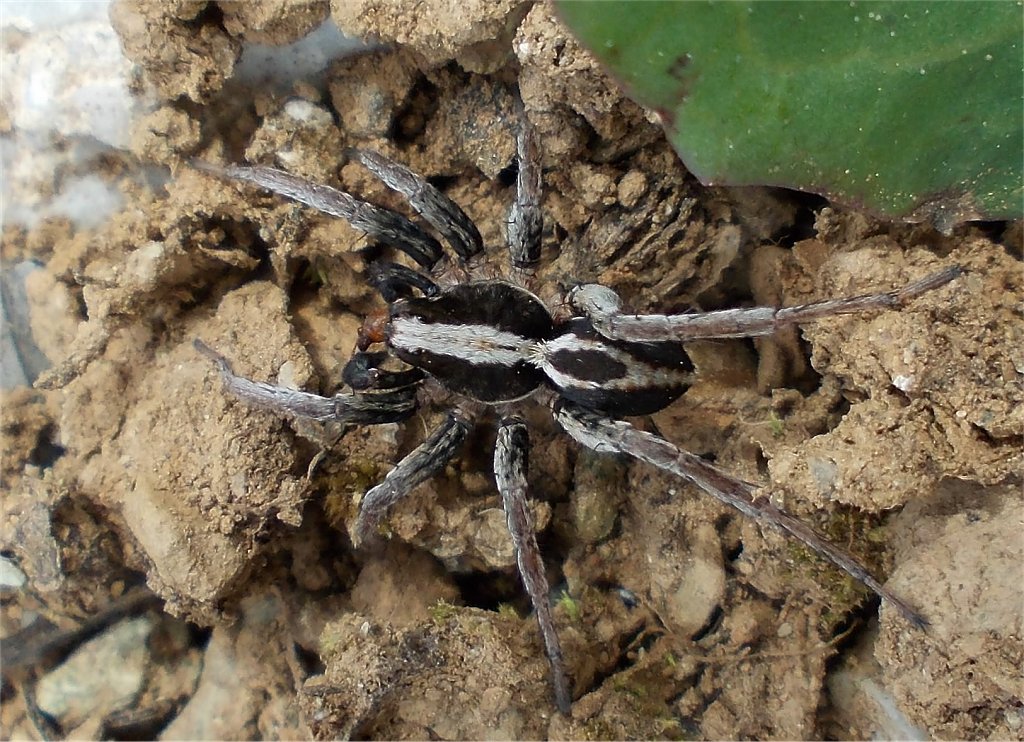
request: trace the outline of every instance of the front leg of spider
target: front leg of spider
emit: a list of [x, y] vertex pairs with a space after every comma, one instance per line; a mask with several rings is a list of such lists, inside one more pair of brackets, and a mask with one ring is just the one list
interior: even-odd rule
[[408, 168], [373, 151], [359, 150], [354, 153], [359, 161], [388, 187], [404, 196], [408, 202], [449, 244], [461, 260], [467, 260], [483, 250], [483, 241], [478, 229], [459, 206], [425, 179]]
[[251, 380], [234, 374], [227, 359], [197, 338], [192, 342], [197, 351], [212, 361], [217, 367], [227, 392], [249, 404], [282, 414], [324, 422], [333, 422], [359, 424], [378, 424], [401, 421], [409, 417], [415, 410], [415, 387], [396, 388], [371, 393], [337, 394], [331, 398]]
[[531, 128], [523, 114], [516, 135], [517, 159], [518, 166], [516, 196], [509, 214], [506, 235], [511, 264], [514, 269], [531, 270], [540, 260], [542, 241], [543, 219], [541, 207], [542, 176], [536, 142]]
[[439, 242], [418, 224], [397, 213], [356, 198], [345, 192], [312, 182], [278, 169], [264, 166], [215, 165], [198, 161], [193, 164], [204, 171], [225, 179], [248, 182], [313, 208], [323, 213], [343, 219], [372, 238], [404, 253], [423, 268], [430, 269], [442, 258], [443, 250]]
[[494, 470], [498, 489], [501, 496], [521, 578], [532, 603], [549, 661], [557, 706], [563, 714], [569, 715], [572, 697], [549, 599], [549, 588], [527, 501], [527, 474], [529, 441], [527, 428], [521, 420], [513, 417], [503, 420], [498, 431], [494, 457]]

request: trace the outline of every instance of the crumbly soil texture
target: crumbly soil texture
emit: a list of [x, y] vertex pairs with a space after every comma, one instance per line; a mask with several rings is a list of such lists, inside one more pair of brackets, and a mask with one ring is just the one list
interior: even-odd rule
[[[1024, 425], [1021, 225], [966, 223], [943, 235], [928, 225], [892, 224], [807, 195], [762, 188], [703, 187], [684, 169], [652, 116], [625, 98], [543, 3], [472, 1], [452, 17], [436, 3], [339, 0], [334, 3], [116, 3], [111, 15], [150, 111], [136, 122], [131, 151], [97, 163], [102, 177], [122, 180], [127, 205], [102, 226], [79, 231], [60, 219], [4, 233], [4, 260], [38, 259], [28, 289], [34, 339], [53, 365], [32, 388], [8, 392], [3, 403], [3, 555], [28, 578], [24, 587], [3, 592], [5, 650], [2, 737], [222, 738], [869, 738], [873, 737], [1022, 738], [1021, 448]], [[361, 496], [439, 423], [454, 400], [430, 391], [407, 422], [363, 428], [288, 420], [225, 395], [216, 369], [192, 347], [199, 337], [248, 378], [329, 395], [337, 391], [363, 321], [385, 307], [364, 279], [371, 260], [399, 258], [340, 220], [198, 170], [195, 161], [260, 163], [279, 167], [413, 216], [406, 205], [349, 156], [350, 148], [374, 149], [411, 166], [459, 203], [479, 226], [489, 251], [480, 270], [503, 276], [505, 219], [515, 191], [514, 128], [524, 114], [536, 131], [543, 165], [543, 254], [535, 285], [552, 308], [579, 282], [609, 285], [637, 312], [671, 313], [753, 305], [787, 305], [893, 288], [957, 263], [965, 275], [900, 309], [836, 318], [768, 338], [693, 343], [700, 380], [668, 410], [633, 422], [747, 480], [857, 556], [930, 619], [923, 632], [809, 551], [646, 464], [580, 450], [536, 402], [518, 404], [531, 430], [530, 495], [575, 700], [570, 717], [556, 713], [540, 635], [520, 584], [491, 467], [497, 412], [482, 415], [459, 457], [393, 508], [373, 542], [355, 549], [350, 534]], [[378, 43], [284, 89], [241, 83], [232, 74], [243, 44], [291, 44], [328, 16], [344, 31]], [[94, 674], [124, 692], [75, 697]], [[24, 625], [33, 614], [46, 629], [32, 634]]]

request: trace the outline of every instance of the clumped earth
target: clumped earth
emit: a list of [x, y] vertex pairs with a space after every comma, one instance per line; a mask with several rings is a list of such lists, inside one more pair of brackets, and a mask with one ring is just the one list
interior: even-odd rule
[[[777, 738], [903, 736], [1022, 738], [1021, 448], [1024, 421], [1021, 224], [964, 224], [945, 236], [927, 225], [892, 224], [806, 196], [771, 189], [704, 188], [685, 171], [651, 118], [621, 94], [542, 3], [471, 2], [454, 17], [422, 3], [339, 0], [333, 3], [118, 3], [111, 12], [142, 91], [161, 101], [136, 127], [132, 152], [105, 165], [109, 176], [141, 167], [165, 169], [167, 182], [126, 184], [130, 205], [99, 228], [79, 232], [58, 220], [4, 234], [4, 262], [34, 256], [46, 265], [29, 283], [33, 337], [54, 365], [37, 386], [7, 394], [3, 410], [4, 555], [28, 577], [28, 587], [4, 594], [3, 736], [219, 738]], [[541, 278], [552, 301], [577, 282], [604, 282], [639, 312], [792, 303], [893, 288], [954, 263], [967, 274], [900, 311], [834, 319], [768, 339], [694, 344], [701, 380], [674, 406], [639, 424], [767, 488], [772, 497], [866, 561], [932, 621], [922, 633], [809, 552], [650, 467], [578, 450], [538, 406], [524, 408], [532, 429], [531, 496], [558, 603], [555, 614], [578, 700], [569, 719], [555, 713], [541, 641], [521, 588], [489, 466], [494, 428], [484, 421], [460, 458], [392, 510], [379, 542], [356, 552], [349, 537], [358, 499], [444, 415], [445, 400], [429, 400], [409, 422], [359, 429], [294, 423], [238, 403], [223, 393], [216, 372], [191, 346], [200, 337], [248, 377], [331, 394], [365, 316], [383, 305], [362, 279], [366, 261], [381, 251], [347, 225], [250, 188], [220, 182], [190, 166], [191, 159], [272, 164], [399, 209], [401, 203], [347, 156], [347, 147], [374, 148], [428, 176], [464, 207], [480, 227], [496, 270], [503, 264], [503, 224], [512, 195], [517, 90], [543, 149], [546, 230]], [[243, 88], [231, 75], [242, 42], [285, 44], [305, 35], [329, 14], [344, 31], [384, 42], [370, 52], [333, 63], [322, 85], [300, 80], [288, 94]], [[11, 633], [29, 611], [42, 616], [41, 636]], [[109, 692], [87, 691], [97, 674]]]

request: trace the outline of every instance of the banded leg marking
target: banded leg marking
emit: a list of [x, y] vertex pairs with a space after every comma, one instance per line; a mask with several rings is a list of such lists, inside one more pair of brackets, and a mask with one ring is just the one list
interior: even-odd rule
[[508, 418], [499, 426], [494, 458], [494, 468], [498, 490], [501, 496], [521, 578], [531, 600], [549, 661], [557, 706], [563, 714], [569, 715], [572, 697], [549, 600], [549, 589], [527, 501], [527, 475], [529, 440], [526, 425], [517, 418]]

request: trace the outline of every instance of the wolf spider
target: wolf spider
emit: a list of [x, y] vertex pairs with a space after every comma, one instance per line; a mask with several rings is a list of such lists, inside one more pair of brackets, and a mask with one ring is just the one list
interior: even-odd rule
[[[652, 414], [679, 398], [691, 383], [695, 369], [681, 342], [699, 339], [761, 336], [783, 327], [841, 314], [900, 307], [916, 296], [946, 284], [962, 273], [954, 266], [893, 291], [782, 308], [751, 308], [676, 315], [636, 315], [626, 311], [610, 287], [594, 284], [576, 286], [566, 296], [569, 318], [559, 318], [527, 287], [541, 255], [541, 173], [532, 132], [524, 117], [516, 129], [517, 191], [506, 227], [511, 269], [505, 278], [478, 278], [471, 272], [484, 247], [477, 227], [456, 203], [410, 169], [370, 150], [354, 152], [356, 158], [389, 188], [399, 193], [450, 246], [456, 257], [446, 257], [438, 240], [415, 221], [332, 188], [268, 167], [196, 165], [225, 179], [248, 182], [342, 219], [417, 263], [420, 271], [394, 262], [375, 261], [369, 265], [369, 279], [388, 304], [388, 315], [368, 320], [342, 378], [352, 390], [326, 397], [235, 376], [227, 360], [197, 339], [194, 346], [217, 365], [227, 392], [248, 403], [300, 418], [367, 426], [407, 419], [417, 408], [417, 389], [431, 380], [459, 399], [444, 421], [363, 497], [354, 528], [357, 545], [371, 536], [386, 510], [444, 467], [471, 433], [474, 411], [489, 404], [505, 415], [499, 425], [494, 454], [494, 472], [523, 583], [532, 603], [550, 665], [556, 705], [567, 715], [573, 698], [549, 601], [549, 589], [527, 501], [528, 430], [522, 419], [514, 414], [514, 403], [531, 397], [548, 406], [560, 426], [579, 443], [595, 451], [632, 456], [690, 482], [748, 516], [786, 532], [852, 576], [891, 605], [914, 626], [926, 627], [926, 618], [872, 576], [860, 562], [758, 493], [759, 486], [736, 478], [662, 438], [617, 418]], [[401, 370], [385, 370], [381, 365], [392, 354], [407, 366]]]

